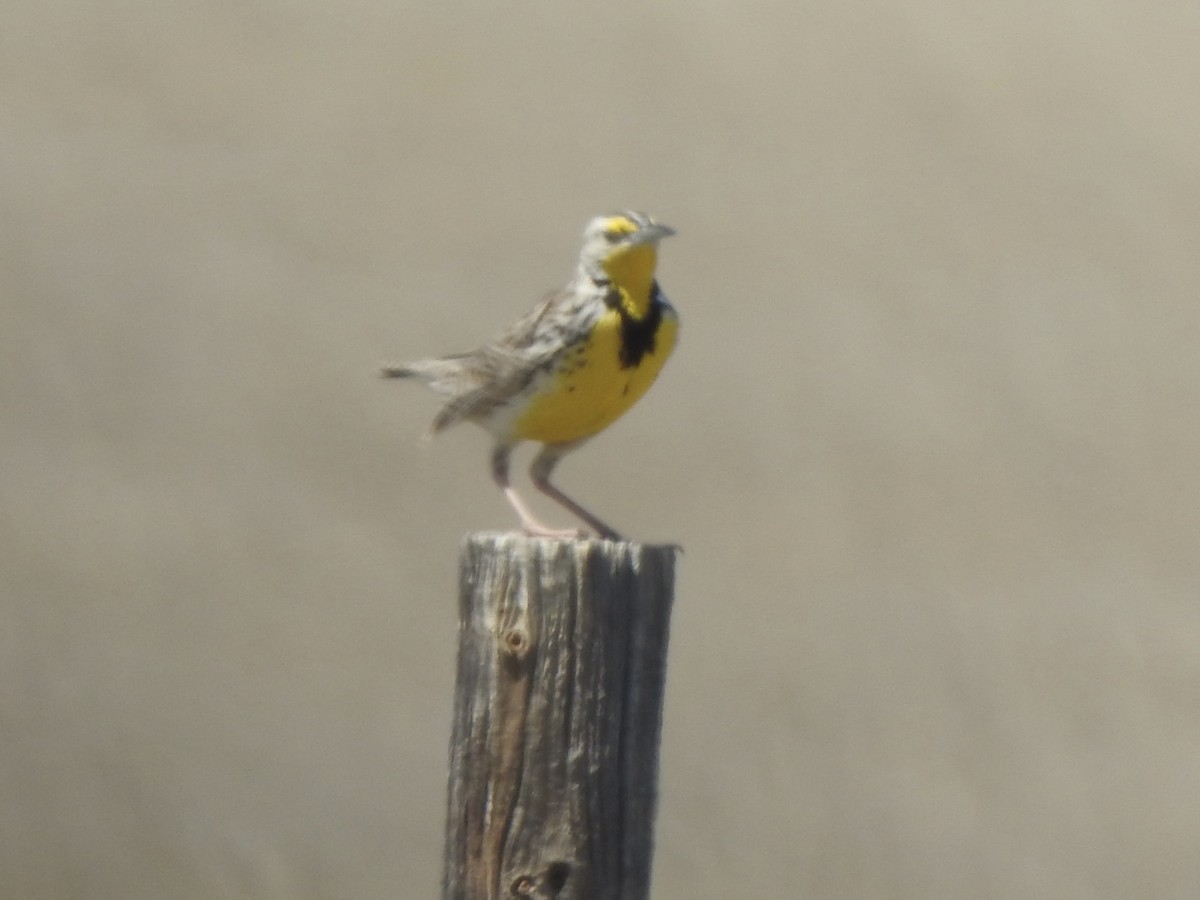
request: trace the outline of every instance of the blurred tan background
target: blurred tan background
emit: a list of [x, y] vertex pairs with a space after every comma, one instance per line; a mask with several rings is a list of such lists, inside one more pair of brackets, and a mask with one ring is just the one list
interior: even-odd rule
[[561, 468], [561, 485], [634, 537], [682, 543], [663, 749], [655, 897], [1190, 898], [1200, 895], [1200, 350], [1200, 8], [1181, 4], [912, 2], [491, 4], [209, 2], [196, 5], [74, 0], [7, 9], [0, 42], [0, 890], [2, 898], [413, 898], [438, 896], [454, 647], [457, 543], [465, 532], [514, 525], [486, 470], [487, 438], [469, 427], [420, 443], [437, 401], [415, 387], [375, 380], [376, 363], [472, 347], [569, 275], [585, 220], [619, 206], [648, 209], [680, 231], [662, 251], [661, 281], [685, 320], [679, 352], [641, 406]]

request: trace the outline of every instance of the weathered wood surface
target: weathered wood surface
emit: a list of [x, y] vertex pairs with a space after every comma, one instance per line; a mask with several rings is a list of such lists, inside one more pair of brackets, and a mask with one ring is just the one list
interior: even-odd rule
[[461, 557], [460, 636], [451, 756], [443, 900], [499, 900], [503, 898], [558, 898], [562, 900], [642, 900], [648, 895], [669, 617], [673, 595], [675, 548], [603, 541], [557, 541], [510, 534], [477, 534], [466, 538]]

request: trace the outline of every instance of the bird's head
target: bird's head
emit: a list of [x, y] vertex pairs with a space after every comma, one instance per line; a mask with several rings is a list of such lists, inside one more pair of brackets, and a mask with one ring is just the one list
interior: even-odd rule
[[599, 216], [591, 220], [585, 229], [580, 261], [580, 268], [593, 280], [609, 280], [619, 287], [639, 295], [647, 295], [655, 273], [658, 243], [662, 238], [675, 234], [674, 229], [659, 223], [646, 214], [632, 211], [624, 211], [616, 214]]

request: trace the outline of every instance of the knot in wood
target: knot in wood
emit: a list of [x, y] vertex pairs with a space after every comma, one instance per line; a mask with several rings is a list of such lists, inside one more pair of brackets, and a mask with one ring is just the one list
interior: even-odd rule
[[501, 637], [501, 642], [504, 650], [519, 660], [525, 657], [529, 653], [531, 643], [528, 632], [524, 628], [518, 627], [513, 627], [504, 631]]
[[510, 895], [517, 898], [534, 898], [534, 900], [552, 900], [563, 890], [572, 867], [568, 862], [560, 860], [549, 863], [540, 873], [528, 873], [518, 876], [513, 882], [510, 888]]

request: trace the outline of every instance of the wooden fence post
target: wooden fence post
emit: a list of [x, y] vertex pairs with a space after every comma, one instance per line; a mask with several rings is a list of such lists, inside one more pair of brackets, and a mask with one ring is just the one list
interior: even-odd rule
[[562, 900], [644, 900], [648, 895], [669, 617], [673, 595], [675, 547], [601, 541], [560, 541], [509, 534], [476, 534], [467, 537], [461, 554], [460, 633], [450, 766], [443, 900], [500, 900], [504, 898], [558, 898]]

